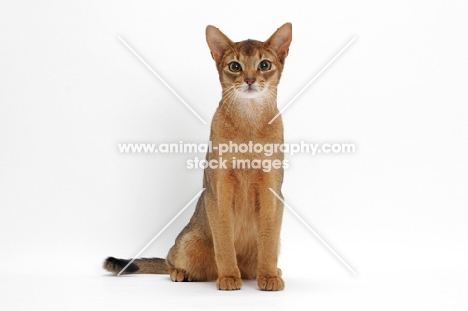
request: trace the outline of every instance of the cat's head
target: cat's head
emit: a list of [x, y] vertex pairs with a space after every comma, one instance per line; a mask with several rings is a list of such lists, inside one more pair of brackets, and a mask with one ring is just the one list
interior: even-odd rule
[[264, 42], [253, 40], [247, 40], [239, 42], [233, 42], [218, 29], [211, 25], [206, 27], [206, 39], [213, 58], [215, 60], [223, 90], [223, 96], [228, 96], [240, 99], [259, 98], [274, 98], [276, 101], [276, 88], [279, 82], [283, 68], [284, 62], [288, 52], [292, 37], [292, 26], [289, 22], [279, 28], [269, 39]]

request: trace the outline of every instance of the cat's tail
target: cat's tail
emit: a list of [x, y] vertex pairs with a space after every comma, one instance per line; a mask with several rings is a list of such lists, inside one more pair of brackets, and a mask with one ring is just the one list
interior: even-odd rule
[[[133, 261], [125, 270], [122, 274], [169, 274], [169, 273], [165, 259], [159, 258], [141, 258]], [[118, 274], [131, 260], [119, 259], [112, 257], [108, 257], [103, 264], [103, 268], [111, 273]]]

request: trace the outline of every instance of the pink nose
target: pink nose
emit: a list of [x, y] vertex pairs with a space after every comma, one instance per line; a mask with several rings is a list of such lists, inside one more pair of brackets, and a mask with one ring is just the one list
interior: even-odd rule
[[249, 85], [253, 84], [256, 80], [256, 79], [252, 77], [248, 77], [243, 80]]

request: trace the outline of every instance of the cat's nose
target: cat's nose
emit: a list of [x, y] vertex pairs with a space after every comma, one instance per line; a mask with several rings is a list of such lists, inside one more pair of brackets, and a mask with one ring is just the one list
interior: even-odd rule
[[254, 77], [248, 77], [243, 80], [249, 85], [253, 84], [256, 80]]

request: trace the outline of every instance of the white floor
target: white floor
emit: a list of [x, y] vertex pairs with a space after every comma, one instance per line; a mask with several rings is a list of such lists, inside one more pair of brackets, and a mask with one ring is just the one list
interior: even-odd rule
[[52, 275], [38, 275], [32, 276], [8, 274], [2, 275], [0, 285], [0, 310], [142, 310], [146, 309], [165, 310], [209, 310], [213, 309], [234, 310], [287, 310], [292, 307], [296, 310], [449, 310], [468, 310], [468, 297], [467, 271], [462, 272], [446, 269], [395, 274], [391, 276], [349, 276], [311, 275], [310, 278], [285, 274], [286, 288], [283, 292], [263, 292], [258, 290], [254, 281], [245, 282], [242, 290], [233, 292], [217, 291], [213, 282], [205, 283], [172, 283], [167, 276], [149, 275], [114, 277], [105, 274], [65, 276]]

